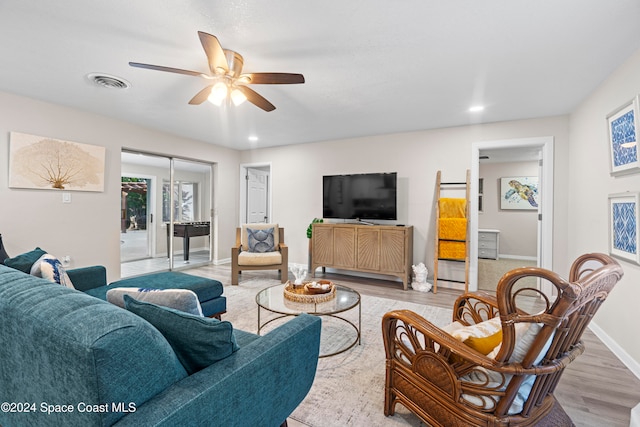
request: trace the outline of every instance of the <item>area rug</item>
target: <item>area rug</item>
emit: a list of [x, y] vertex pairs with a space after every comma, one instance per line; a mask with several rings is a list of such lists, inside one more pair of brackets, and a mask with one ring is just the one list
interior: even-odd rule
[[[307, 397], [289, 418], [311, 427], [366, 426], [426, 426], [418, 418], [399, 404], [396, 408], [396, 415], [385, 418], [384, 409], [385, 356], [381, 328], [382, 316], [387, 312], [400, 309], [408, 309], [414, 311], [438, 326], [443, 326], [451, 322], [451, 310], [421, 304], [409, 303], [365, 295], [361, 295], [362, 313], [361, 343], [341, 354], [320, 359], [314, 383]], [[232, 322], [236, 328], [255, 333], [257, 329], [257, 306], [255, 302], [255, 294], [264, 287], [278, 284], [278, 280], [266, 280], [252, 279], [241, 282], [239, 286], [225, 286], [228, 311], [222, 318]], [[323, 347], [345, 337], [345, 330], [327, 320], [328, 328], [323, 329]], [[357, 309], [342, 314], [357, 323]]]

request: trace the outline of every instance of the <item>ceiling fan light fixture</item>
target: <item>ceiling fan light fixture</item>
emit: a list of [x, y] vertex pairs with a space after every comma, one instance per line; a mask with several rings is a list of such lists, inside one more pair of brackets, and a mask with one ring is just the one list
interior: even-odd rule
[[231, 92], [230, 97], [235, 106], [238, 106], [245, 102], [247, 98], [244, 93], [237, 88], [234, 88]]
[[224, 100], [227, 96], [228, 90], [227, 85], [223, 82], [219, 82], [214, 85], [208, 98], [209, 101], [214, 104], [220, 106]]

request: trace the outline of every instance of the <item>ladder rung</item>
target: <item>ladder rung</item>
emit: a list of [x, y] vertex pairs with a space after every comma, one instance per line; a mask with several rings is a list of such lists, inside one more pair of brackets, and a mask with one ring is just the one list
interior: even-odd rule
[[439, 281], [443, 281], [456, 283], [460, 283], [464, 284], [466, 283], [465, 281], [455, 280], [449, 279], [440, 278], [436, 279]]

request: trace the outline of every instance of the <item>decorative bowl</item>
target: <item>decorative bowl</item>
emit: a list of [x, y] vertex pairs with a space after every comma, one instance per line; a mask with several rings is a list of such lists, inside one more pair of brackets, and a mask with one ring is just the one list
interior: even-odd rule
[[305, 284], [305, 290], [310, 294], [323, 294], [331, 292], [333, 285], [332, 281], [324, 280], [320, 280], [312, 282]]

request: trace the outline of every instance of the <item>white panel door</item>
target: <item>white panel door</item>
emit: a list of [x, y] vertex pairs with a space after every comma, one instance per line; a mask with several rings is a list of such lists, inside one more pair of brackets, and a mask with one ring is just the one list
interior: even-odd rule
[[268, 222], [268, 197], [269, 173], [258, 169], [254, 169], [248, 168], [246, 178], [247, 182], [247, 223], [255, 223]]

